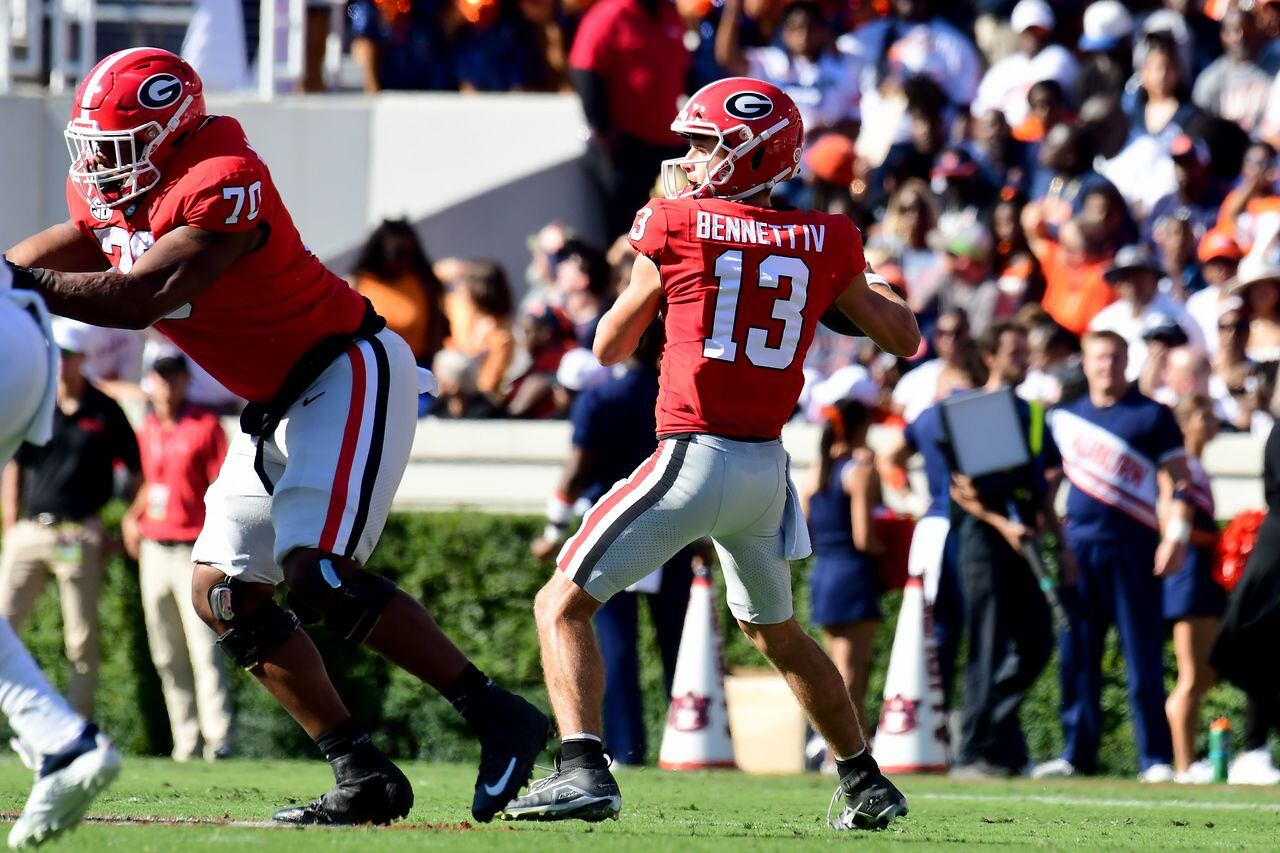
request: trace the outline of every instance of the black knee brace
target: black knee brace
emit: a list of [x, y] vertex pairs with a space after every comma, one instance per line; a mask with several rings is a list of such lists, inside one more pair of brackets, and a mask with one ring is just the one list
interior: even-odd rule
[[304, 624], [322, 624], [346, 640], [360, 644], [368, 637], [397, 588], [393, 581], [359, 569], [349, 578], [334, 585], [337, 578], [327, 560], [320, 560], [313, 570], [320, 580], [320, 584], [307, 583], [298, 585], [288, 593], [288, 604], [298, 613]]
[[241, 613], [234, 580], [213, 585], [209, 592], [209, 601], [214, 616], [230, 628], [216, 640], [219, 646], [239, 667], [251, 669], [261, 663], [266, 654], [283, 644], [299, 627], [298, 617], [270, 600], [248, 613]]

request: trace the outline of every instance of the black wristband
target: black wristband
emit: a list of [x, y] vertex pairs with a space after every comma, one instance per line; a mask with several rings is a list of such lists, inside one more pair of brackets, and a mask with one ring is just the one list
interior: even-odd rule
[[25, 290], [39, 290], [39, 277], [44, 271], [38, 268], [31, 268], [19, 266], [6, 261], [9, 265], [13, 273], [13, 285], [14, 289]]

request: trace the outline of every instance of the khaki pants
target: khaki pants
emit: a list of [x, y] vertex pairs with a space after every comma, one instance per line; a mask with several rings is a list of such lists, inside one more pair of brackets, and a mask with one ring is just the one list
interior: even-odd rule
[[230, 747], [232, 707], [223, 657], [217, 648], [213, 632], [200, 620], [191, 603], [192, 549], [190, 543], [165, 544], [143, 539], [140, 556], [140, 588], [151, 656], [160, 678], [171, 726], [174, 759], [182, 761], [199, 756], [202, 738], [204, 758], [212, 760], [219, 750]]
[[79, 523], [45, 525], [29, 520], [18, 521], [5, 535], [0, 560], [0, 613], [18, 631], [29, 617], [51, 575], [57, 581], [64, 626], [64, 642], [71, 673], [66, 693], [70, 706], [86, 719], [92, 719], [99, 666], [99, 605], [104, 579], [101, 522], [94, 518]]

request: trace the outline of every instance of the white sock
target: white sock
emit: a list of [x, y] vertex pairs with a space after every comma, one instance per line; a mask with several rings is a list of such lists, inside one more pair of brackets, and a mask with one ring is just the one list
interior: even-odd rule
[[562, 743], [573, 740], [591, 740], [599, 743], [603, 741], [599, 736], [585, 732], [578, 732], [567, 735], [561, 737]]
[[19, 738], [27, 748], [41, 755], [57, 753], [72, 743], [83, 731], [85, 723], [51, 686], [15, 633], [7, 620], [0, 618], [0, 709]]

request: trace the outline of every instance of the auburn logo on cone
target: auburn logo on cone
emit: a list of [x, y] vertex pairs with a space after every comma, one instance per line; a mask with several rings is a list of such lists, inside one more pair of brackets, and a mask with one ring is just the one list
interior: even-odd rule
[[668, 723], [675, 731], [686, 732], [700, 731], [709, 724], [709, 701], [708, 697], [696, 696], [691, 692], [680, 696], [673, 696], [669, 710]]
[[900, 695], [896, 695], [883, 702], [880, 724], [881, 729], [887, 734], [899, 735], [914, 732], [918, 725], [917, 702]]

